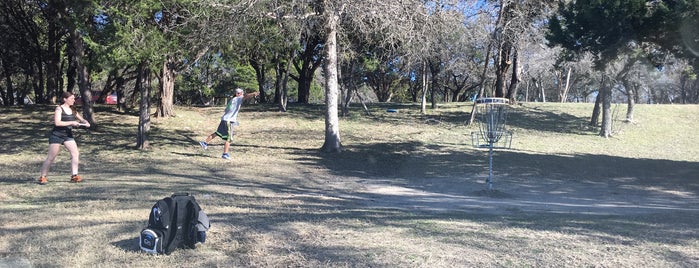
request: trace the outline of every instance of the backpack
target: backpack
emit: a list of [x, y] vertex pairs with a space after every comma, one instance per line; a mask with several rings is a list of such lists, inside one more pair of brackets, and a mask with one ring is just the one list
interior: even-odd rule
[[195, 244], [199, 242], [204, 243], [206, 238], [206, 232], [210, 226], [208, 218], [196, 201], [195, 198], [187, 193], [176, 193], [171, 196], [157, 201], [150, 210], [148, 226], [142, 230], [140, 234], [139, 245], [142, 251], [155, 254], [163, 253], [168, 254], [178, 248], [195, 248]]

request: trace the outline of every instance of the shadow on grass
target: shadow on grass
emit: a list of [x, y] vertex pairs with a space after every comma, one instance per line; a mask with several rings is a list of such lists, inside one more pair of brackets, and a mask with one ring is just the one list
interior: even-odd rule
[[[319, 166], [331, 170], [334, 174], [371, 177], [373, 176], [411, 178], [429, 178], [443, 176], [458, 176], [462, 174], [472, 174], [488, 168], [487, 149], [478, 150], [474, 149], [456, 150], [448, 146], [430, 145], [419, 142], [395, 142], [393, 143], [374, 143], [349, 146], [340, 154], [331, 154], [307, 150], [299, 151], [297, 157], [300, 163]], [[695, 162], [654, 159], [643, 159], [591, 154], [551, 155], [525, 151], [505, 150], [497, 150], [493, 152], [496, 171], [516, 177], [548, 178], [571, 182], [590, 181], [604, 182], [620, 178], [628, 178], [638, 182], [666, 184], [670, 183], [690, 187], [695, 190], [699, 183], [699, 163]]]
[[[367, 189], [361, 197], [365, 204], [388, 208], [434, 211], [462, 210], [491, 211], [513, 210], [518, 211], [537, 211], [544, 210], [559, 213], [584, 213], [618, 215], [629, 213], [659, 213], [671, 211], [697, 211], [699, 191], [699, 163], [694, 162], [648, 159], [639, 159], [601, 155], [546, 155], [529, 152], [509, 151], [494, 151], [494, 181], [500, 195], [483, 195], [484, 181], [488, 173], [487, 151], [473, 150], [458, 151], [444, 147], [423, 145], [417, 142], [402, 143], [377, 143], [351, 147], [341, 154], [298, 152], [298, 163], [330, 170], [335, 176], [353, 176], [359, 178]], [[499, 196], [499, 200], [492, 199]]]
[[[48, 137], [53, 126], [53, 110], [55, 106], [47, 105], [33, 105], [35, 106], [15, 107], [7, 107], [3, 108], [3, 113], [7, 113], [7, 120], [12, 121], [11, 127], [0, 132], [0, 138], [6, 142], [0, 143], [0, 151], [10, 154], [29, 151], [39, 154], [45, 154], [48, 146]], [[128, 146], [130, 140], [134, 140], [135, 145], [136, 130], [132, 128], [132, 124], [116, 121], [109, 121], [109, 116], [106, 121], [100, 122], [92, 129], [74, 128], [73, 133], [79, 146], [84, 142], [92, 142], [99, 143], [101, 149], [116, 151], [133, 149]], [[96, 106], [95, 111], [103, 115], [108, 115], [122, 116], [126, 114], [116, 111], [111, 107]]]
[[[506, 129], [516, 128], [526, 130], [559, 133], [582, 134], [590, 134], [585, 130], [587, 129], [588, 119], [565, 113], [558, 113], [540, 109], [521, 106], [509, 108], [507, 116]], [[438, 119], [445, 122], [464, 125], [470, 120], [470, 115], [472, 104], [466, 104], [457, 106], [462, 111], [446, 111], [441, 113]], [[475, 124], [478, 124], [479, 119], [477, 114]]]
[[[89, 225], [103, 224], [113, 238], [129, 234], [135, 238], [110, 241], [113, 246], [128, 252], [138, 251], [137, 232], [145, 225], [149, 208], [162, 194], [185, 190], [193, 193], [206, 212], [207, 205], [222, 208], [239, 208], [240, 213], [222, 212], [209, 214], [214, 229], [224, 225], [234, 226], [230, 232], [215, 232], [206, 246], [216, 250], [228, 241], [236, 241], [243, 247], [256, 244], [261, 233], [271, 235], [293, 245], [295, 253], [320, 263], [358, 263], [382, 266], [366, 256], [367, 249], [381, 255], [387, 248], [363, 244], [359, 247], [324, 246], [315, 239], [302, 238], [293, 228], [285, 228], [289, 223], [327, 224], [333, 228], [361, 233], [388, 228], [398, 228], [417, 238], [422, 237], [459, 247], [475, 247], [490, 251], [502, 250], [496, 245], [503, 244], [523, 248], [531, 246], [529, 239], [516, 239], [477, 229], [452, 228], [449, 223], [464, 222], [504, 229], [572, 234], [582, 239], [617, 245], [633, 246], [639, 243], [658, 243], [680, 245], [696, 241], [698, 212], [686, 211], [681, 213], [652, 210], [643, 214], [602, 215], [591, 213], [563, 213], [559, 211], [523, 211], [510, 209], [508, 213], [487, 213], [478, 209], [501, 206], [510, 207], [515, 203], [530, 201], [525, 199], [499, 201], [488, 198], [470, 196], [449, 188], [432, 188], [419, 178], [437, 180], [448, 174], [455, 175], [473, 173], [486, 162], [481, 151], [456, 151], [443, 147], [427, 146], [418, 142], [374, 144], [350, 148], [340, 156], [295, 149], [300, 162], [305, 165], [316, 165], [331, 170], [336, 176], [356, 176], [368, 183], [395, 184], [400, 187], [417, 189], [428, 194], [428, 198], [448, 196], [460, 204], [453, 204], [455, 209], [436, 210], [428, 205], [441, 206], [443, 201], [431, 203], [422, 196], [405, 193], [392, 193], [387, 196], [344, 188], [329, 188], [313, 174], [276, 182], [231, 176], [226, 170], [215, 166], [199, 166], [196, 161], [179, 163], [177, 169], [166, 168], [171, 162], [155, 160], [147, 164], [139, 163], [113, 170], [114, 178], [48, 192], [27, 201], [37, 204], [50, 204], [81, 209], [70, 215], [94, 215], [105, 207], [84, 206], [85, 202], [118, 204], [111, 213], [143, 211], [143, 222], [82, 222]], [[499, 152], [496, 156], [501, 163], [507, 162], [510, 167], [501, 167], [500, 173], [538, 172], [562, 180], [577, 181], [578, 171], [569, 176], [556, 174], [557, 170], [563, 170], [577, 165], [581, 171], [588, 165], [597, 165], [603, 168], [618, 168], [646, 166], [676, 169], [668, 175], [681, 177], [685, 174], [698, 174], [697, 163], [629, 159], [588, 155], [577, 157], [536, 155], [524, 152]], [[620, 172], [607, 175], [601, 174], [584, 176], [581, 180], [626, 182], [616, 180], [619, 173], [653, 184], [661, 172], [632, 171], [628, 173]], [[78, 242], [82, 234], [67, 231], [73, 226], [60, 226], [55, 222], [47, 229], [65, 228], [64, 236], [52, 238]], [[662, 257], [666, 261], [683, 264], [694, 257], [675, 252]], [[517, 181], [522, 191], [536, 192], [539, 182], [535, 180]], [[0, 227], [0, 233], [27, 232], [37, 236], [37, 230]], [[245, 253], [247, 249], [234, 249], [224, 254], [238, 258], [249, 258]], [[11, 203], [0, 209], [6, 215], [17, 213]], [[203, 170], [204, 174], [193, 177], [188, 170]], [[493, 243], [472, 243], [474, 236]], [[257, 195], [258, 190], [270, 190], [274, 195]], [[548, 165], [562, 165], [549, 174]], [[11, 246], [21, 246], [22, 241], [10, 242]], [[371, 154], [376, 160], [364, 160]], [[382, 198], [390, 198], [392, 202], [382, 202]], [[157, 178], [168, 178], [164, 184]], [[464, 203], [476, 206], [463, 208]], [[112, 173], [104, 173], [106, 179]]]
[[[329, 223], [334, 228], [364, 233], [368, 227], [398, 227], [415, 237], [430, 239], [461, 247], [481, 247], [491, 252], [502, 250], [495, 245], [503, 244], [528, 249], [529, 240], [506, 237], [476, 229], [450, 228], [439, 223], [466, 222], [506, 229], [517, 228], [525, 230], [574, 234], [588, 240], [609, 242], [614, 245], [633, 245], [637, 243], [692, 244], [697, 238], [696, 210], [683, 209], [697, 204], [699, 163], [678, 161], [627, 158], [598, 155], [545, 155], [524, 151], [497, 151], [494, 156], [497, 186], [512, 194], [511, 198], [495, 199], [472, 194], [482, 187], [483, 174], [487, 174], [487, 152], [477, 150], [457, 150], [452, 147], [414, 142], [373, 143], [348, 146], [342, 154], [327, 154], [291, 146], [256, 146], [265, 149], [291, 151], [298, 164], [329, 171], [332, 176], [354, 179], [365, 186], [392, 187], [401, 191], [384, 192], [332, 186], [331, 178], [319, 176], [310, 172], [277, 182], [239, 176], [222, 167], [202, 165], [196, 161], [179, 161], [174, 169], [172, 160], [151, 160], [147, 162], [105, 161], [101, 165], [113, 168], [100, 171], [102, 178], [79, 185], [43, 189], [43, 194], [28, 196], [25, 202], [38, 205], [39, 213], [50, 213], [52, 204], [57, 207], [76, 209], [69, 217], [96, 215], [106, 208], [85, 206], [84, 202], [116, 204], [107, 208], [119, 213], [143, 212], [143, 222], [86, 222], [93, 225], [103, 224], [109, 235], [137, 234], [145, 224], [149, 207], [165, 193], [188, 191], [194, 193], [206, 211], [207, 205], [225, 208], [238, 208], [240, 212], [208, 213], [215, 229], [219, 225], [233, 225], [232, 232], [219, 232], [211, 242], [220, 247], [226, 241], [240, 241], [244, 244], [254, 244], [260, 233], [276, 234], [295, 246], [294, 250], [306, 258], [325, 263], [341, 262], [365, 264], [370, 261], [364, 248], [322, 246], [316, 239], [304, 240], [293, 229], [283, 228], [290, 223], [305, 222], [310, 224]], [[115, 122], [104, 126], [92, 139], [105, 142], [98, 150], [131, 150], [121, 141], [135, 138], [134, 132], [124, 131], [132, 126]], [[165, 146], [183, 146], [194, 143], [188, 131], [155, 130], [151, 137], [164, 140]], [[37, 142], [21, 140], [42, 124], [19, 126], [1, 137], [22, 145]], [[47, 225], [49, 229], [66, 229], [65, 236], [51, 238], [78, 242], [83, 234], [66, 231], [74, 227], [55, 222]], [[138, 239], [111, 240], [112, 245], [128, 252], [137, 251]], [[670, 251], [663, 259], [682, 265], [696, 257]], [[38, 231], [33, 228], [0, 227], [0, 233], [24, 232], [32, 236]], [[4, 215], [17, 215], [19, 206], [9, 201], [0, 209]], [[3, 187], [22, 182], [0, 174]], [[642, 198], [631, 200], [619, 193], [634, 190]], [[611, 206], [624, 210], [637, 209], [644, 213], [616, 213]], [[8, 241], [10, 248], [21, 248], [23, 241]], [[496, 242], [472, 244], [473, 237]], [[315, 118], [316, 108], [310, 108], [304, 113]], [[12, 149], [15, 145], [3, 143], [0, 149]], [[198, 156], [187, 152], [175, 152], [182, 156]], [[458, 183], [468, 185], [467, 189], [451, 186]], [[256, 194], [260, 190], [269, 190], [271, 195]], [[387, 249], [378, 247], [371, 249], [379, 253]], [[590, 189], [599, 193], [588, 197]], [[366, 266], [384, 266], [378, 262]], [[225, 252], [229, 256], [241, 252]], [[193, 176], [191, 170], [201, 173]]]
[[120, 240], [121, 241], [112, 242], [111, 244], [116, 247], [128, 252], [141, 252], [140, 245], [139, 247], [139, 242], [140, 238], [139, 237], [135, 237], [135, 238]]

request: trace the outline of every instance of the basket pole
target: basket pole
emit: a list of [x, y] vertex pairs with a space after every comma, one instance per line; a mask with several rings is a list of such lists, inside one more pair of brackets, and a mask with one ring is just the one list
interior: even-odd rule
[[504, 128], [507, 116], [507, 105], [509, 105], [509, 100], [504, 98], [483, 98], [476, 100], [476, 105], [482, 105], [482, 109], [475, 109], [481, 113], [480, 127], [481, 135], [487, 140], [489, 152], [488, 153], [488, 157], [489, 167], [487, 182], [489, 191], [493, 191], [493, 151], [494, 143], [498, 142], [504, 133]]

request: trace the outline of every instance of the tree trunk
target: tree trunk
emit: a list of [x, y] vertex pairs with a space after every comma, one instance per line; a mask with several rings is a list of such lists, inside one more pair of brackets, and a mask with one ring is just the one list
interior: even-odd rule
[[147, 62], [143, 61], [138, 65], [138, 77], [136, 83], [139, 92], [141, 97], [139, 113], [139, 118], [137, 138], [137, 148], [143, 150], [149, 147], [147, 135], [150, 129], [150, 115], [149, 111], [150, 105], [150, 83], [149, 72], [147, 69]]
[[517, 95], [518, 88], [521, 81], [520, 77], [521, 71], [517, 48], [515, 47], [514, 49], [512, 63], [512, 75], [510, 85], [508, 89], [507, 93], [505, 97], [509, 99], [511, 104], [515, 104]]
[[[60, 37], [58, 32], [61, 26], [56, 24], [55, 19], [52, 19], [48, 26], [47, 51], [46, 76], [46, 85], [47, 95], [45, 96], [50, 103], [56, 103], [56, 98], [60, 95], [62, 90], [59, 86], [60, 73], [59, 71], [60, 51], [59, 53], [60, 45]], [[41, 103], [45, 103], [45, 100], [41, 100]]]
[[267, 67], [262, 63], [257, 60], [250, 59], [249, 62], [252, 68], [255, 70], [256, 78], [258, 85], [258, 90], [260, 97], [260, 102], [263, 103], [267, 103], [267, 98], [266, 93], [264, 87], [266, 81], [266, 77]]
[[[275, 56], [274, 63], [275, 78], [274, 79], [274, 89], [275, 93], [274, 96], [273, 103], [280, 105], [280, 111], [286, 111], [286, 105], [282, 105], [281, 100], [283, 98], [282, 93], [283, 70], [282, 66], [283, 66], [282, 56], [278, 52]], [[291, 59], [288, 60], [291, 61]]]
[[633, 122], [634, 119], [633, 116], [635, 104], [635, 98], [634, 100], [635, 91], [634, 89], [630, 89], [627, 91], [628, 93], [627, 105], [626, 122]]
[[349, 115], [349, 103], [351, 100], [351, 90], [344, 82], [342, 67], [340, 62], [338, 62], [339, 67], [337, 68], [337, 72], [339, 92], [339, 99], [341, 100], [340, 111], [340, 116], [345, 117]]
[[567, 96], [569, 91], [572, 68], [569, 67], [567, 71], [566, 77], [566, 81], [561, 93], [560, 94], [560, 102], [563, 103], [567, 102]]
[[73, 55], [72, 61], [77, 73], [78, 79], [77, 83], [83, 100], [83, 106], [82, 110], [83, 116], [90, 124], [93, 129], [97, 127], [95, 123], [93, 114], [94, 114], [92, 98], [91, 79], [90, 71], [84, 62], [84, 44], [81, 35], [76, 28], [71, 29], [69, 36], [71, 40]]
[[607, 138], [612, 136], [612, 124], [611, 101], [612, 90], [611, 87], [607, 87], [606, 84], [601, 87], [600, 95], [602, 96], [602, 123], [599, 135], [603, 137]]
[[288, 101], [288, 80], [289, 80], [292, 63], [292, 62], [293, 61], [289, 60], [286, 62], [286, 66], [283, 73], [281, 89], [281, 93], [280, 104], [283, 108], [283, 110], [281, 110], [285, 112], [287, 111]]
[[312, 76], [310, 75], [305, 75], [303, 76], [299, 76], [298, 87], [297, 91], [298, 95], [297, 102], [302, 103], [308, 104], [310, 101], [310, 90], [312, 82]]
[[546, 94], [544, 86], [540, 83], [537, 86], [537, 87], [540, 91], [541, 95], [540, 93], [541, 101], [544, 103], [546, 103]]
[[171, 56], [166, 56], [166, 59], [163, 64], [160, 82], [160, 98], [157, 111], [156, 116], [166, 118], [174, 115], [174, 111], [173, 107], [174, 103], [174, 86], [176, 73], [173, 67], [173, 60]]
[[324, 67], [325, 71], [326, 110], [325, 125], [325, 141], [321, 149], [323, 152], [341, 152], [342, 148], [340, 134], [338, 112], [338, 88], [337, 65], [337, 24], [339, 19], [337, 15], [333, 14], [328, 14], [327, 28], [326, 54]]
[[494, 97], [505, 97], [505, 82], [508, 70], [511, 64], [510, 55], [511, 50], [513, 46], [508, 42], [503, 42], [500, 47], [498, 54], [497, 64], [495, 70], [495, 78], [496, 76], [495, 86]]
[[[23, 89], [18, 92], [17, 93], [18, 97], [17, 102], [19, 105], [24, 105], [28, 97], [27, 96], [29, 92], [29, 88], [28, 90], [25, 86]], [[26, 85], [30, 85], [32, 84], [31, 75], [24, 73], [25, 80], [24, 84]]]
[[524, 102], [528, 102], [529, 100], [529, 89], [531, 85], [531, 81], [527, 81], [526, 84], [524, 98]]
[[425, 115], [426, 113], [426, 98], [428, 89], [427, 80], [428, 79], [427, 74], [427, 64], [424, 60], [423, 62], [422, 69], [422, 84], [421, 105], [421, 114]]
[[120, 111], [125, 111], [126, 109], [126, 105], [124, 95], [125, 80], [123, 76], [122, 75], [118, 75], [115, 79], [115, 87], [117, 94], [117, 110]]
[[288, 103], [288, 88], [287, 83], [290, 76], [290, 72], [292, 63], [293, 52], [290, 52], [289, 59], [285, 61], [283, 61], [281, 56], [278, 53], [275, 60], [275, 93], [274, 102], [278, 105], [280, 112], [286, 112]]
[[12, 74], [10, 64], [7, 60], [3, 60], [2, 64], [4, 69], [5, 81], [7, 89], [6, 90], [5, 94], [3, 94], [4, 104], [6, 106], [10, 106], [14, 105], [15, 102], [14, 97], [14, 91], [12, 79]]
[[310, 90], [316, 69], [320, 66], [321, 61], [317, 54], [316, 48], [322, 43], [318, 35], [307, 38], [306, 45], [298, 60], [301, 61], [301, 65], [295, 64], [296, 70], [298, 74], [298, 77], [291, 77], [298, 82], [298, 103], [309, 103], [310, 95]]
[[429, 65], [431, 77], [432, 78], [431, 83], [431, 91], [430, 89], [431, 97], [431, 108], [436, 110], [437, 106], [436, 94], [439, 86], [439, 82], [438, 79], [441, 69], [439, 65], [434, 63], [431, 61], [429, 61]]
[[[489, 60], [485, 60], [484, 63], [483, 69], [481, 73], [480, 82], [480, 86], [477, 94], [476, 99], [482, 98], [484, 94], [486, 82], [485, 81], [487, 77], [487, 72], [488, 68]], [[468, 125], [471, 125], [475, 121], [476, 103], [474, 99], [474, 104], [471, 111], [470, 116], [468, 123]], [[493, 42], [492, 41], [488, 43], [488, 45], [485, 59], [489, 59], [491, 52], [492, 48], [492, 44]]]
[[37, 66], [33, 67], [35, 65], [30, 65], [34, 82], [33, 84], [34, 88], [35, 100], [36, 103], [43, 103], [45, 99], [45, 92], [44, 87], [45, 83], [45, 79], [43, 79], [44, 75], [43, 60], [40, 55], [39, 55], [35, 62]]
[[74, 47], [75, 45], [75, 36], [76, 32], [73, 28], [70, 35], [72, 45], [73, 43], [73, 48], [68, 48], [68, 59], [69, 57], [68, 66], [66, 72], [66, 91], [70, 92], [74, 92], [74, 89], [76, 85], [76, 78], [78, 70], [75, 61], [78, 56], [74, 54], [78, 53]]
[[625, 90], [626, 88], [627, 104], [627, 109], [625, 122], [633, 122], [633, 112], [635, 104], [636, 96], [636, 84], [625, 77], [623, 77], [622, 83], [623, 83]]
[[594, 127], [598, 126], [601, 108], [602, 101], [601, 90], [602, 92], [601, 88], [595, 99], [595, 103], [591, 117], [591, 119], [589, 125], [593, 127]]

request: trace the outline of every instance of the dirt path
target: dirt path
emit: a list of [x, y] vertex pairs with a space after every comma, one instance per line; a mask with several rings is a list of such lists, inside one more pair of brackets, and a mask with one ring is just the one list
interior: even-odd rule
[[416, 210], [428, 212], [469, 211], [488, 213], [537, 212], [556, 213], [576, 213], [600, 215], [626, 215], [642, 213], [699, 212], [699, 200], [697, 193], [670, 186], [639, 186], [629, 182], [612, 181], [608, 183], [590, 182], [580, 182], [576, 183], [547, 180], [540, 180], [535, 183], [503, 179], [497, 180], [493, 191], [488, 191], [483, 178], [466, 179], [460, 178], [440, 179], [439, 183], [419, 182], [412, 181], [410, 185], [400, 185], [390, 181], [360, 181], [362, 186], [358, 193], [363, 198], [365, 206], [409, 210]]

